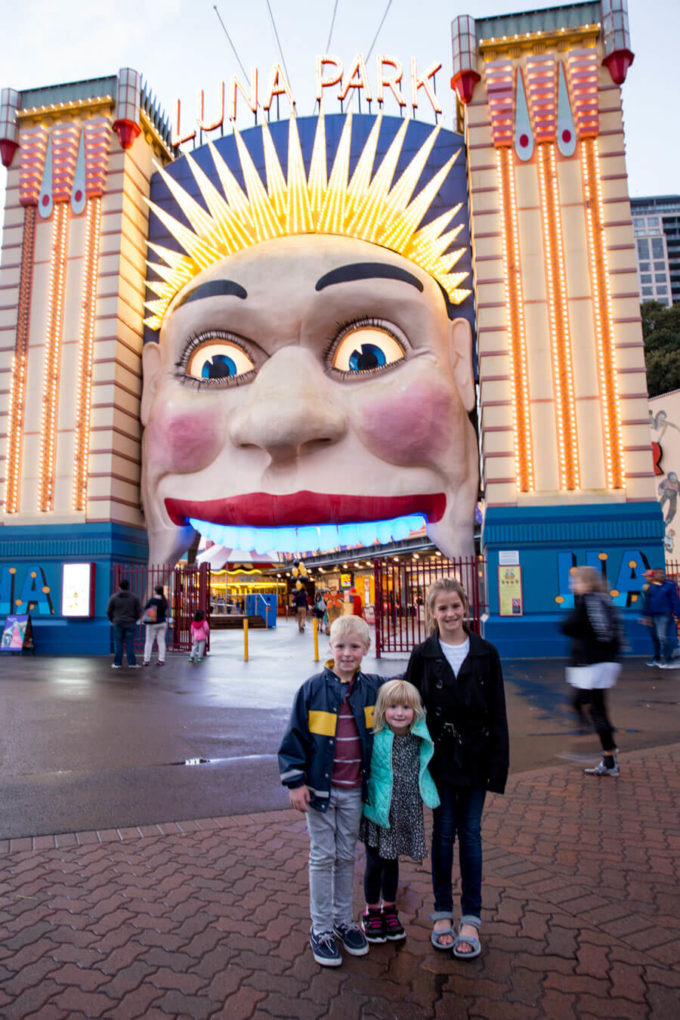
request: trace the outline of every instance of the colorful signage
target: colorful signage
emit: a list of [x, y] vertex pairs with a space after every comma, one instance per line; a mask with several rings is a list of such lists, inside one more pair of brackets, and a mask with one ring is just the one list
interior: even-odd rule
[[[337, 56], [325, 54], [316, 58], [315, 83], [315, 97], [322, 113], [326, 97], [334, 98], [342, 104], [350, 99], [355, 92], [368, 103], [376, 100], [381, 110], [386, 99], [395, 103], [400, 112], [410, 104], [415, 114], [420, 101], [427, 101], [437, 116], [443, 112], [435, 91], [435, 76], [442, 66], [441, 62], [432, 63], [423, 71], [419, 71], [415, 57], [410, 58], [409, 70], [405, 73], [401, 62], [393, 56], [377, 55], [374, 75], [371, 79], [363, 54], [356, 54], [347, 70]], [[172, 144], [177, 145], [195, 139], [198, 131], [209, 133], [223, 128], [225, 121], [236, 122], [240, 102], [256, 117], [259, 109], [268, 114], [276, 99], [278, 119], [281, 96], [289, 106], [284, 115], [297, 115], [296, 100], [282, 65], [276, 62], [270, 69], [265, 89], [260, 88], [261, 79], [258, 68], [252, 68], [250, 76], [245, 82], [235, 74], [218, 84], [215, 96], [207, 103], [204, 89], [199, 92], [193, 121], [183, 131], [181, 125], [181, 101], [177, 98]]]

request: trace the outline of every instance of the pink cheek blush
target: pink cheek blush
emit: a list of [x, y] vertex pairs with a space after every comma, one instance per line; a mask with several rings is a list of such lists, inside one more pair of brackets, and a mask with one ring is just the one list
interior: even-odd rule
[[170, 472], [187, 473], [200, 470], [210, 464], [219, 454], [223, 445], [223, 437], [219, 428], [220, 415], [215, 413], [214, 409], [210, 411], [173, 413], [171, 409], [164, 409], [150, 425], [146, 449], [154, 451], [154, 457], [163, 469]]
[[430, 385], [415, 384], [396, 394], [387, 392], [371, 399], [369, 404], [361, 409], [359, 429], [363, 441], [370, 450], [382, 459], [394, 464], [411, 465], [430, 462], [451, 447], [455, 441], [452, 402], [456, 401], [456, 395], [449, 390]]

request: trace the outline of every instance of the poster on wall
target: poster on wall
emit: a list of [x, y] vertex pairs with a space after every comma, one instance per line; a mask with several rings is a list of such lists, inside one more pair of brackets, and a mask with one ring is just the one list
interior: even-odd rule
[[521, 569], [519, 565], [498, 566], [499, 594], [499, 616], [523, 616], [523, 607]]
[[61, 612], [63, 617], [77, 618], [90, 617], [94, 616], [95, 563], [64, 563], [62, 570], [62, 603]]
[[31, 623], [29, 615], [10, 615], [6, 617], [0, 641], [0, 652], [19, 652], [25, 650], [34, 650]]

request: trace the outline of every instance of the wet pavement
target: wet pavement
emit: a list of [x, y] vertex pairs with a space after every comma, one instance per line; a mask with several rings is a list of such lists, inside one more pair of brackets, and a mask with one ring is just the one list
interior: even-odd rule
[[[275, 632], [250, 632], [250, 661], [244, 664], [238, 632], [217, 634], [212, 654], [199, 666], [172, 655], [164, 668], [112, 671], [108, 659], [0, 659], [0, 1016], [4, 1018], [159, 1017], [359, 1017], [404, 1019], [419, 1017], [654, 1017], [663, 1020], [680, 1014], [680, 742], [680, 671], [647, 670], [639, 659], [628, 661], [612, 699], [622, 774], [618, 780], [584, 777], [582, 767], [598, 758], [595, 735], [577, 732], [566, 709], [562, 664], [542, 661], [505, 663], [514, 765], [505, 798], [490, 796], [484, 819], [485, 867], [484, 954], [476, 961], [457, 961], [429, 946], [431, 895], [427, 864], [403, 863], [400, 905], [409, 936], [404, 944], [380, 946], [332, 971], [317, 967], [307, 946], [306, 837], [303, 818], [287, 809], [274, 757], [295, 688], [315, 668], [311, 640], [285, 621]], [[366, 661], [367, 668], [393, 676], [405, 660]], [[358, 859], [356, 902], [359, 910], [361, 865]]]

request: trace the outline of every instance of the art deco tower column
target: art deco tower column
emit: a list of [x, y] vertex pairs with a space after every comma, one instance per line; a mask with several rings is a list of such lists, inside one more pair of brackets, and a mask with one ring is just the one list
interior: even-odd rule
[[[146, 539], [139, 494], [141, 360], [147, 220], [146, 198], [155, 157], [165, 163], [172, 157], [168, 130], [135, 70], [123, 68], [117, 76], [20, 92], [5, 88], [0, 95], [0, 154], [8, 170], [0, 284], [0, 370], [4, 379], [0, 407], [0, 563], [19, 574], [35, 575], [34, 628], [45, 617], [58, 616], [60, 565], [65, 559], [97, 562], [97, 599], [106, 600], [111, 562], [144, 559]], [[0, 614], [25, 609], [27, 598], [18, 600], [3, 581]], [[58, 620], [50, 630], [50, 651], [61, 651]], [[96, 642], [96, 627], [86, 632]]]
[[454, 86], [465, 109], [476, 299], [485, 516], [482, 539], [487, 559], [490, 615], [486, 632], [510, 650], [532, 640], [539, 655], [556, 640], [558, 613], [570, 604], [569, 569], [578, 562], [600, 566], [619, 605], [632, 605], [641, 589], [642, 572], [649, 561], [662, 563], [660, 516], [655, 498], [647, 406], [647, 394], [625, 158], [620, 85], [632, 60], [624, 0], [605, 0], [480, 21], [464, 16], [453, 21]]

